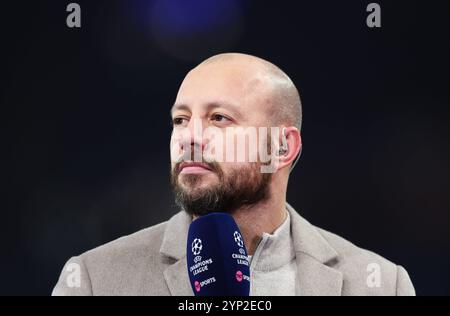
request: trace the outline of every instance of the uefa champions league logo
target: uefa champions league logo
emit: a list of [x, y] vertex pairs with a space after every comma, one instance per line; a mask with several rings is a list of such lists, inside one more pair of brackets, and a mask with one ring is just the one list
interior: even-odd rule
[[191, 246], [192, 246], [192, 253], [196, 256], [197, 256], [201, 253], [202, 247], [202, 243], [201, 239], [195, 238], [197, 239], [194, 239]]
[[240, 233], [236, 231], [234, 233], [234, 239], [237, 244], [239, 247], [243, 247], [244, 245], [243, 239]]

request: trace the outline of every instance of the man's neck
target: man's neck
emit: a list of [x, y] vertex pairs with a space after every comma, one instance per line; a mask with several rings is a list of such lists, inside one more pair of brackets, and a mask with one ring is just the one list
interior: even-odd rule
[[282, 225], [287, 216], [284, 199], [281, 201], [276, 201], [273, 199], [269, 199], [269, 200], [261, 202], [251, 206], [235, 211], [232, 215], [236, 222], [241, 232], [249, 255], [253, 255], [264, 233], [272, 234], [276, 229]]

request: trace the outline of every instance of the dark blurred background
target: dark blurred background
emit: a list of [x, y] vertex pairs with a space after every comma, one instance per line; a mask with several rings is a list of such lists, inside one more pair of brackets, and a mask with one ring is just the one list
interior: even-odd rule
[[66, 260], [109, 241], [165, 220], [177, 212], [169, 184], [169, 139], [171, 129], [169, 111], [180, 83], [187, 71], [205, 58], [220, 52], [235, 51], [257, 55], [276, 63], [291, 76], [301, 92], [304, 108], [303, 155], [290, 180], [288, 201], [306, 218], [316, 225], [332, 231], [403, 266], [408, 270], [419, 295], [450, 295], [450, 263], [449, 38], [449, 1], [379, 1], [382, 11], [382, 28], [369, 30], [366, 23], [368, 1], [301, 1], [168, 0], [78, 1], [82, 11], [82, 28], [73, 30], [66, 26], [66, 7], [71, 1], [9, 1], [0, 3], [0, 88], [2, 153], [1, 158], [1, 226], [0, 295], [49, 295]]

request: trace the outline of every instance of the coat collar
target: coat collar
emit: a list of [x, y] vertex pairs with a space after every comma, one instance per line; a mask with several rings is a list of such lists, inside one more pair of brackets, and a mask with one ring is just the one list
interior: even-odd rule
[[[286, 203], [286, 208], [290, 215], [292, 236], [296, 255], [297, 269], [297, 277], [296, 294], [305, 296], [314, 295], [330, 295], [337, 296], [341, 294], [343, 279], [342, 273], [332, 268], [338, 258], [338, 254], [330, 245], [314, 226], [300, 216], [290, 205]], [[185, 296], [193, 295], [187, 271], [186, 254], [186, 245], [189, 226], [192, 220], [191, 216], [185, 212], [181, 211], [170, 219], [167, 223], [160, 251], [163, 256], [168, 257], [176, 261], [164, 271], [164, 276], [171, 294], [178, 296], [187, 295]]]

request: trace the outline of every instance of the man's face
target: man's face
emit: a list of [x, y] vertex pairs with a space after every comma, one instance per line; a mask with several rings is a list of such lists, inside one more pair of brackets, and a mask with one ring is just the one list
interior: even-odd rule
[[[171, 181], [176, 197], [177, 203], [190, 214], [201, 216], [213, 212], [222, 212], [233, 213], [236, 209], [262, 201], [268, 198], [271, 173], [260, 173], [261, 163], [250, 149], [255, 147], [248, 143], [243, 153], [235, 146], [237, 137], [244, 135], [246, 127], [256, 128], [269, 125], [268, 120], [267, 102], [268, 94], [263, 83], [253, 68], [231, 63], [218, 63], [198, 67], [188, 74], [181, 86], [172, 113], [173, 129], [171, 141]], [[256, 139], [247, 138], [247, 142], [264, 143], [259, 134]], [[255, 144], [259, 153], [262, 144]], [[267, 150], [267, 139], [263, 147]], [[174, 151], [179, 151], [176, 158]], [[238, 159], [239, 154], [245, 159]], [[211, 129], [213, 133], [204, 132]], [[223, 155], [217, 155], [221, 150]]]

